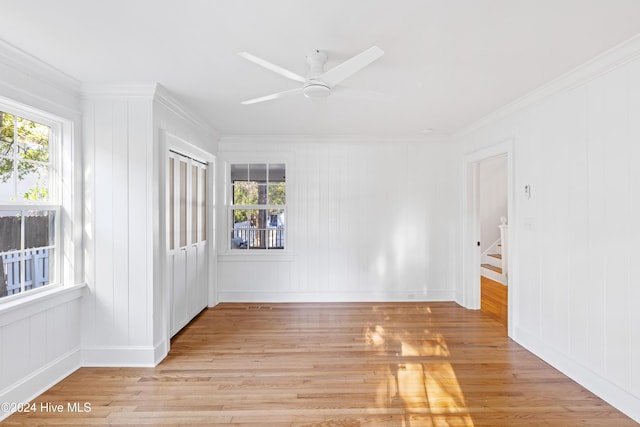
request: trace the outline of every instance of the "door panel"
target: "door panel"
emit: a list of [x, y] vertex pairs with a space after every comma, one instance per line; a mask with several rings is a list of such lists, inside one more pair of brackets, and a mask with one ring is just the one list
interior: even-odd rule
[[206, 261], [208, 248], [206, 238], [206, 175], [207, 165], [172, 151], [169, 153], [168, 194], [168, 221], [169, 245], [168, 262], [170, 266], [170, 314], [171, 336], [173, 336], [207, 305], [207, 297], [208, 291], [207, 282], [208, 270]]
[[186, 303], [187, 293], [187, 250], [180, 249], [173, 255], [173, 263], [174, 267], [173, 272], [173, 280], [172, 293], [173, 297], [172, 304], [173, 321], [171, 330], [172, 336], [176, 333], [188, 322], [187, 317]]

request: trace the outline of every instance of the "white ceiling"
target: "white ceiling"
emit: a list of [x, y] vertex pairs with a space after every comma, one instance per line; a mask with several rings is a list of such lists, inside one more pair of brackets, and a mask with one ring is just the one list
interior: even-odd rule
[[[0, 9], [0, 38], [85, 83], [160, 83], [223, 135], [389, 135], [418, 136], [423, 129], [432, 128], [435, 134], [448, 134], [468, 126], [493, 111], [640, 32], [640, 0], [143, 0], [3, 0]], [[386, 55], [346, 81], [347, 86], [388, 94], [359, 93], [355, 98], [336, 92], [325, 100], [310, 100], [298, 95], [253, 105], [241, 105], [239, 101], [298, 87], [296, 83], [238, 57], [239, 50], [249, 52], [302, 75], [307, 75], [306, 52], [318, 48], [330, 55], [326, 70], [374, 45], [384, 50]]]

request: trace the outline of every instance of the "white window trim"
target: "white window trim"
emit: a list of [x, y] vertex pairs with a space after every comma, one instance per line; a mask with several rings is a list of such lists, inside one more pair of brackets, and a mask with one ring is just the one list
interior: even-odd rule
[[[28, 303], [40, 297], [44, 297], [64, 287], [66, 277], [72, 276], [63, 269], [63, 258], [65, 257], [64, 236], [71, 231], [73, 219], [67, 224], [63, 225], [62, 217], [65, 211], [69, 211], [71, 217], [72, 207], [63, 205], [63, 187], [65, 181], [71, 181], [73, 165], [72, 147], [73, 143], [73, 125], [71, 121], [39, 109], [5, 98], [0, 96], [0, 110], [51, 127], [51, 133], [49, 143], [50, 150], [49, 154], [51, 163], [49, 180], [51, 184], [49, 190], [49, 201], [32, 201], [26, 200], [13, 203], [0, 202], [0, 210], [52, 210], [56, 212], [54, 226], [54, 271], [48, 285], [0, 298], [0, 312], [24, 303]], [[73, 201], [73, 196], [68, 199]]]
[[[221, 258], [230, 261], [239, 261], [249, 259], [258, 259], [263, 258], [276, 259], [284, 261], [293, 259], [295, 243], [295, 225], [295, 215], [294, 211], [295, 201], [294, 192], [295, 178], [293, 154], [289, 152], [250, 152], [224, 152], [219, 154], [222, 166], [218, 171], [218, 182], [220, 186], [218, 190], [224, 210], [221, 226], [221, 231], [218, 241], [218, 253]], [[259, 163], [276, 164], [284, 164], [286, 169], [286, 203], [284, 207], [286, 213], [285, 234], [285, 249], [258, 249], [252, 250], [232, 249], [229, 237], [233, 228], [233, 207], [231, 193], [230, 170], [231, 164], [261, 164]], [[270, 205], [243, 205], [242, 208], [253, 208], [258, 209], [280, 208], [284, 206]]]

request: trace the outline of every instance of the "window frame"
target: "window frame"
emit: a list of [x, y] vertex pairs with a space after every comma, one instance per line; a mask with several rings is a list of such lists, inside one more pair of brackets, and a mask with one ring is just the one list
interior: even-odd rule
[[[291, 226], [292, 213], [291, 202], [291, 190], [292, 162], [289, 154], [278, 154], [268, 155], [241, 153], [221, 153], [225, 155], [224, 179], [219, 180], [224, 183], [224, 189], [222, 193], [224, 198], [225, 214], [224, 232], [220, 233], [224, 243], [220, 246], [224, 255], [237, 255], [241, 257], [274, 257], [291, 255], [292, 251]], [[285, 166], [285, 203], [281, 205], [264, 204], [250, 205], [233, 205], [233, 183], [231, 177], [231, 166], [239, 164], [243, 165], [256, 164], [271, 165], [280, 164]], [[232, 248], [232, 237], [234, 230], [234, 212], [237, 208], [249, 210], [282, 210], [286, 216], [283, 228], [284, 238], [284, 248], [266, 248], [244, 249]]]
[[[63, 286], [62, 240], [64, 232], [61, 217], [64, 210], [62, 205], [63, 167], [64, 139], [70, 136], [72, 126], [68, 121], [45, 111], [0, 97], [0, 111], [50, 127], [49, 142], [48, 190], [49, 194], [48, 200], [28, 200], [0, 201], [0, 211], [52, 211], [56, 213], [53, 222], [53, 242], [46, 247], [52, 250], [49, 274], [48, 284], [32, 289], [24, 290], [25, 283], [25, 258], [20, 259], [20, 292], [0, 298], [0, 307], [20, 299]], [[29, 248], [24, 248], [25, 221], [21, 221], [21, 248], [14, 251], [7, 251], [2, 253], [23, 253]], [[17, 183], [13, 182], [14, 190]]]

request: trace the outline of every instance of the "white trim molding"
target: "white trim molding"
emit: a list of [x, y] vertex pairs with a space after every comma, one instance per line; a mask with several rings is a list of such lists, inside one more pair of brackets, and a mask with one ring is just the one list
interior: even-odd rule
[[559, 92], [567, 90], [586, 83], [594, 79], [636, 59], [640, 58], [640, 33], [635, 36], [595, 57], [587, 62], [573, 69], [506, 105], [496, 110], [454, 134], [454, 139], [461, 138], [475, 131], [540, 101], [550, 97]]
[[157, 349], [152, 346], [96, 346], [92, 347], [81, 347], [81, 366], [86, 367], [153, 367], [157, 365]]
[[640, 423], [640, 406], [638, 406], [638, 398], [626, 390], [609, 381], [604, 377], [595, 373], [590, 369], [579, 364], [572, 358], [560, 352], [548, 345], [538, 339], [523, 328], [516, 327], [516, 334], [517, 342], [529, 351], [592, 392], [634, 420]]
[[[23, 378], [18, 382], [0, 391], [0, 402], [13, 403], [26, 403], [31, 401], [68, 376], [80, 368], [80, 352], [76, 349], [61, 356]], [[5, 412], [0, 408], [0, 421], [8, 417], [15, 411]]]
[[220, 135], [218, 131], [208, 124], [207, 122], [184, 106], [181, 102], [164, 87], [159, 83], [153, 83], [131, 84], [106, 84], [84, 83], [81, 86], [81, 90], [83, 99], [96, 99], [145, 98], [157, 102], [166, 108], [178, 117], [186, 121], [195, 127], [202, 130], [211, 135], [215, 139], [219, 139]]
[[[480, 309], [480, 249], [473, 243], [478, 240], [479, 232], [477, 218], [473, 217], [477, 208], [477, 200], [472, 200], [475, 194], [477, 184], [475, 174], [476, 166], [479, 162], [502, 155], [507, 155], [508, 196], [507, 194], [508, 224], [514, 224], [516, 216], [514, 187], [515, 177], [515, 140], [511, 138], [506, 140], [464, 155], [462, 174], [463, 178], [462, 205], [463, 209], [462, 244], [463, 268], [462, 289], [461, 293], [456, 301], [463, 306], [470, 309]], [[508, 270], [512, 272], [509, 281], [509, 319], [513, 314], [513, 298], [517, 290], [517, 284], [514, 279], [513, 268], [513, 257], [509, 255], [509, 263]], [[511, 242], [516, 241], [513, 234], [509, 237]], [[512, 246], [510, 254], [516, 252]]]
[[219, 296], [221, 301], [228, 302], [234, 302], [255, 303], [259, 302], [268, 303], [311, 302], [450, 302], [455, 300], [454, 290], [429, 290], [426, 294], [410, 291], [395, 291], [373, 290], [369, 292], [332, 292], [272, 291], [242, 291], [220, 291]]
[[80, 89], [80, 82], [67, 74], [20, 49], [0, 39], [0, 63], [8, 64], [20, 72], [33, 76], [39, 80], [49, 85], [73, 95], [77, 95]]

